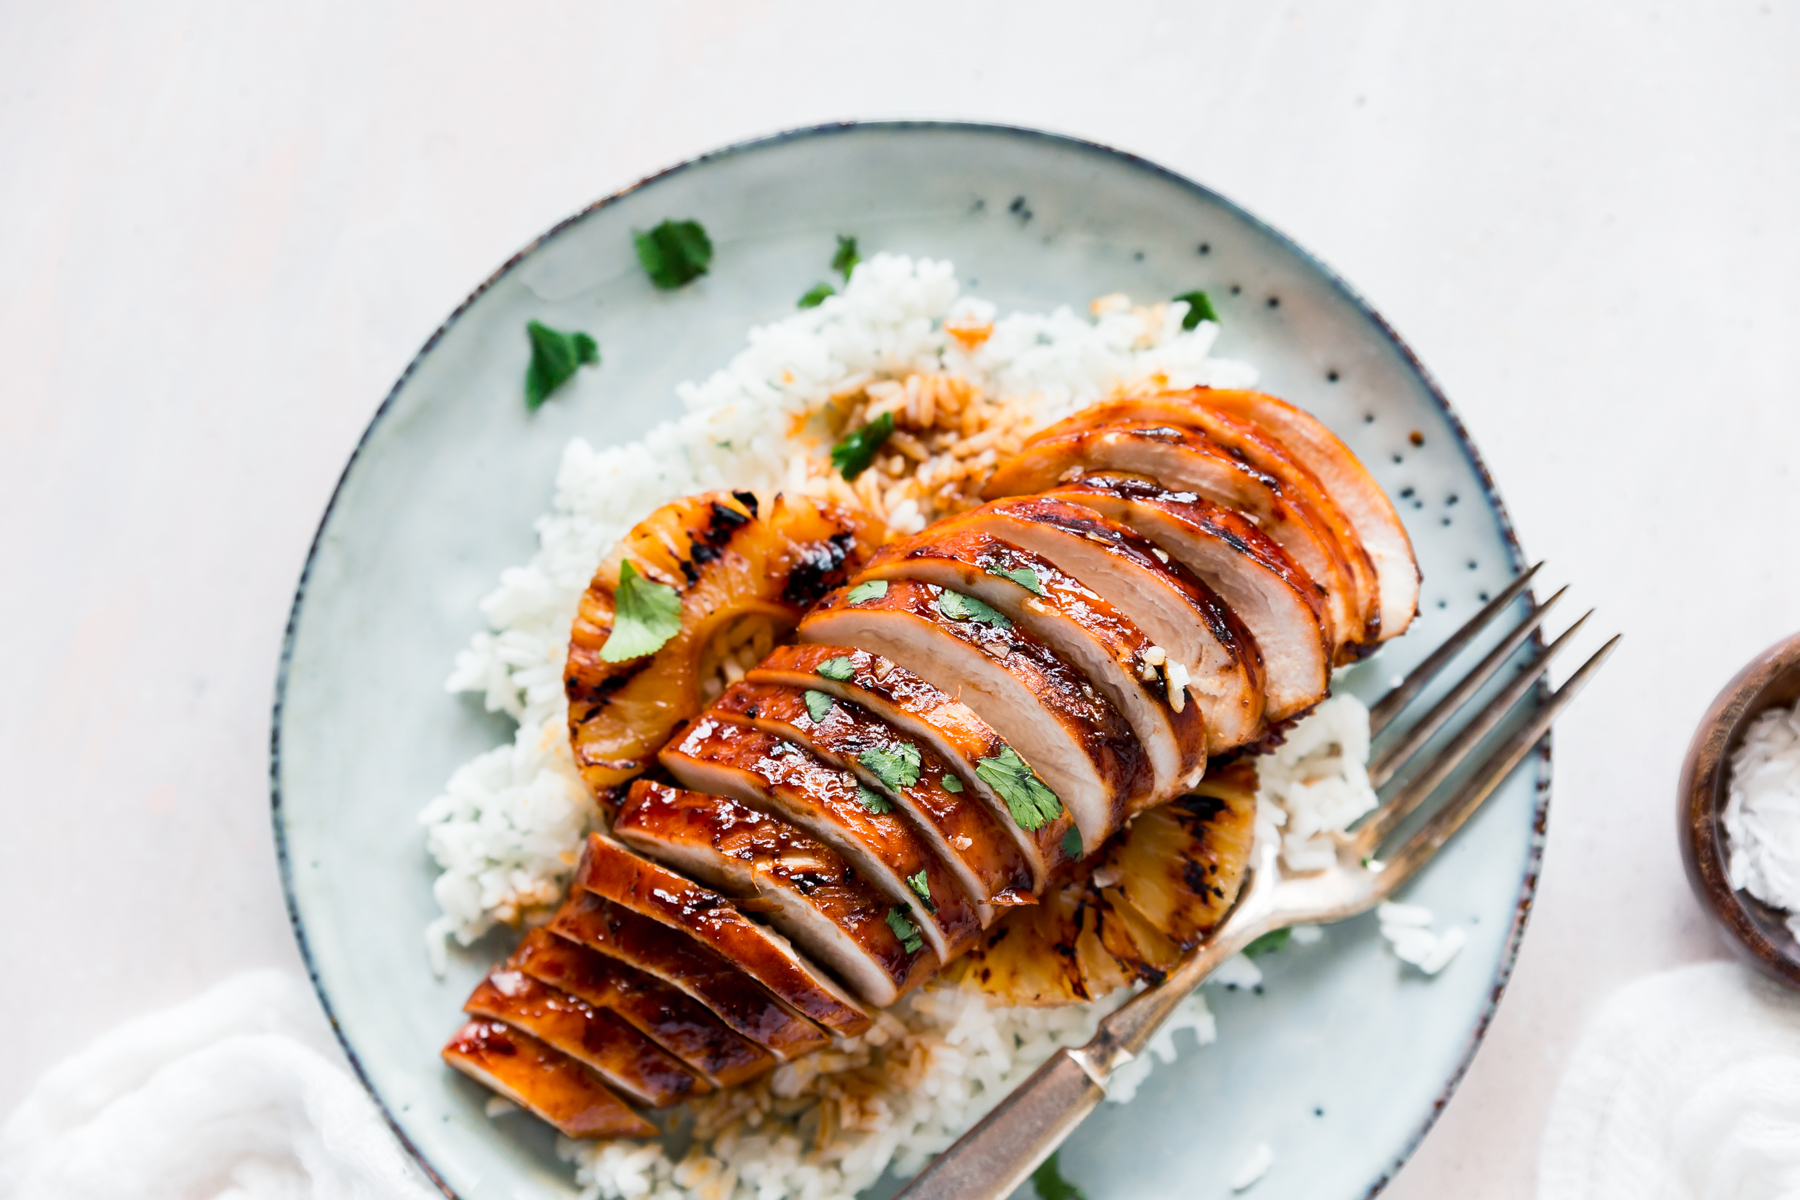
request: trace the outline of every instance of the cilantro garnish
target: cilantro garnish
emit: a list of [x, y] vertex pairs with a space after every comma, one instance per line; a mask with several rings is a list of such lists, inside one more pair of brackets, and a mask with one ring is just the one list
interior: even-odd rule
[[1010, 570], [991, 566], [984, 569], [988, 574], [1007, 579], [1016, 583], [1031, 593], [1041, 596], [1046, 594], [1037, 573], [1033, 568], [1021, 568]]
[[958, 776], [947, 772], [942, 779], [942, 786], [944, 790], [953, 793], [961, 793], [964, 789], [964, 785]]
[[920, 775], [921, 753], [914, 744], [896, 743], [892, 748], [872, 748], [859, 754], [858, 761], [892, 791], [898, 792], [916, 783]]
[[713, 246], [704, 230], [697, 222], [666, 220], [646, 233], [633, 233], [639, 260], [655, 285], [664, 289], [677, 288], [706, 273], [713, 255]]
[[893, 432], [894, 421], [892, 412], [885, 412], [842, 439], [831, 450], [830, 459], [846, 481], [853, 481], [871, 465], [877, 451]]
[[838, 656], [821, 662], [815, 670], [819, 676], [839, 682], [849, 681], [854, 676], [854, 664], [848, 656]]
[[817, 690], [807, 689], [804, 693], [804, 701], [811, 720], [816, 723], [822, 723], [827, 719], [835, 702], [834, 698], [828, 694]]
[[832, 268], [840, 272], [847, 282], [854, 269], [861, 262], [856, 237], [839, 235], [837, 239], [837, 249], [831, 262]]
[[1175, 297], [1175, 301], [1186, 301], [1189, 307], [1182, 323], [1183, 331], [1192, 331], [1203, 321], [1219, 322], [1219, 317], [1206, 291], [1196, 290]]
[[906, 953], [915, 953], [923, 946], [923, 939], [919, 929], [899, 906], [894, 906], [888, 912], [886, 922], [900, 940]]
[[1277, 951], [1283, 948], [1290, 939], [1291, 932], [1290, 928], [1281, 928], [1258, 937], [1245, 948], [1244, 953], [1253, 958]]
[[1053, 791], [1047, 786], [1009, 745], [999, 755], [978, 760], [976, 774], [991, 786], [1004, 800], [1015, 822], [1025, 831], [1034, 831], [1063, 813], [1063, 806]]
[[585, 332], [563, 333], [532, 319], [526, 326], [531, 346], [531, 357], [525, 379], [525, 398], [528, 410], [535, 411], [550, 395], [575, 374], [581, 365], [599, 363], [600, 357], [596, 341]]
[[946, 589], [938, 598], [937, 606], [943, 615], [953, 620], [974, 620], [998, 629], [1010, 628], [1011, 620], [979, 599]]
[[1040, 1200], [1087, 1200], [1081, 1189], [1065, 1180], [1061, 1175], [1058, 1160], [1058, 1152], [1054, 1152], [1032, 1175], [1033, 1186]]
[[856, 785], [858, 799], [868, 810], [877, 815], [885, 815], [893, 811], [893, 804], [887, 797], [858, 781]]
[[816, 307], [822, 304], [823, 300], [835, 294], [835, 288], [828, 283], [821, 282], [810, 289], [798, 300], [797, 307], [801, 309], [808, 309]]
[[612, 631], [600, 651], [604, 662], [616, 663], [650, 654], [658, 650], [681, 629], [681, 600], [676, 588], [641, 577], [630, 560], [625, 560], [621, 567], [619, 584], [614, 592], [614, 623]]
[[1082, 840], [1079, 828], [1071, 825], [1061, 840], [1061, 849], [1071, 859], [1079, 860], [1082, 856]]
[[935, 912], [935, 907], [932, 903], [926, 869], [921, 869], [918, 873], [912, 876], [906, 877], [906, 882], [909, 887], [925, 904], [928, 910]]
[[846, 598], [848, 603], [855, 604], [868, 600], [881, 598], [885, 596], [889, 588], [888, 582], [884, 580], [874, 580], [857, 585], [850, 590]]

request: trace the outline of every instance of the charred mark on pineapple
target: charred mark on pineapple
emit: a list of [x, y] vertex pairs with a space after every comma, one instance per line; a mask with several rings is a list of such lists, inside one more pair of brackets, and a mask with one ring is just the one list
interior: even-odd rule
[[785, 603], [808, 608], [827, 593], [846, 582], [849, 574], [844, 567], [856, 540], [853, 534], [847, 532], [834, 535], [826, 541], [813, 544], [802, 549], [800, 560], [791, 568], [782, 598]]

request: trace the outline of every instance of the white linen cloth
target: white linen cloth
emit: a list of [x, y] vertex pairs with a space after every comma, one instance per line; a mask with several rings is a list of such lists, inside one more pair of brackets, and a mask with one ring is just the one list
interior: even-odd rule
[[1587, 1024], [1555, 1093], [1542, 1139], [1537, 1200], [1771, 1200], [1800, 1197], [1800, 997], [1734, 963], [1711, 962], [1664, 972], [1632, 983], [1610, 997]]
[[401, 1147], [367, 1093], [349, 1073], [310, 987], [282, 971], [259, 971], [235, 976], [185, 1004], [129, 1020], [44, 1075], [0, 1131], [0, 1198], [15, 1200], [425, 1200], [439, 1196]]

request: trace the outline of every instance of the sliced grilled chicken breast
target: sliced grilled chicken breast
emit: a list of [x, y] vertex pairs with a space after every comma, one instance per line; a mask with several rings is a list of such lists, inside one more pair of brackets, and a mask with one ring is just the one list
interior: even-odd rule
[[715, 1087], [733, 1086], [775, 1067], [776, 1058], [734, 1032], [710, 1010], [681, 991], [626, 964], [539, 928], [528, 931], [507, 965], [605, 1010], [613, 1012], [665, 1049]]
[[464, 1024], [441, 1052], [447, 1064], [531, 1112], [569, 1137], [656, 1137], [662, 1131], [630, 1109], [587, 1067], [529, 1035], [492, 1019], [475, 1019]]
[[884, 796], [860, 784], [853, 774], [821, 762], [799, 746], [748, 726], [702, 714], [660, 753], [662, 764], [687, 788], [733, 798], [804, 829], [847, 858], [859, 874], [895, 902], [907, 906], [925, 941], [943, 962], [951, 960], [982, 928], [972, 901], [920, 835]]
[[944, 778], [946, 788], [953, 778], [986, 806], [1025, 856], [1033, 889], [1040, 889], [1053, 873], [1080, 858], [1079, 835], [1067, 810], [1030, 830], [1015, 821], [1007, 802], [981, 774], [981, 764], [1004, 764], [1017, 755], [997, 733], [969, 707], [889, 659], [848, 646], [796, 645], [775, 648], [747, 677], [750, 681], [820, 691], [863, 709], [935, 750], [956, 772]]
[[819, 690], [743, 681], [730, 686], [707, 710], [713, 717], [750, 724], [774, 736], [800, 744], [831, 765], [854, 772], [862, 782], [895, 800], [914, 820], [915, 825], [976, 903], [983, 928], [991, 922], [997, 906], [1030, 902], [1031, 874], [1022, 852], [985, 805], [975, 798], [933, 748], [907, 736], [868, 710]]
[[1097, 593], [1044, 558], [1003, 541], [978, 528], [952, 522], [885, 548], [875, 557], [847, 595], [867, 594], [867, 582], [911, 579], [971, 595], [997, 610], [1085, 674], [1129, 723], [1150, 759], [1156, 796], [1170, 796], [1199, 779], [1206, 764], [1206, 731], [1198, 706], [1188, 703], [1184, 687], [1170, 687], [1165, 655], [1143, 631]]
[[872, 1005], [885, 1006], [936, 971], [939, 960], [925, 948], [907, 914], [861, 878], [839, 854], [797, 828], [733, 800], [642, 780], [635, 782], [611, 829], [614, 836], [630, 847], [734, 898], [761, 901], [768, 922]]
[[992, 502], [954, 518], [956, 527], [976, 529], [1045, 558], [1104, 598], [1145, 633], [1188, 678], [1188, 688], [1204, 719], [1209, 753], [1215, 754], [1249, 742], [1259, 735], [1263, 713], [1262, 677], [1255, 645], [1230, 609], [1203, 583], [1172, 558], [1129, 528], [1077, 504], [1048, 497], [1026, 497]]
[[1416, 614], [1421, 575], [1409, 538], [1388, 496], [1346, 446], [1322, 423], [1305, 411], [1268, 395], [1249, 391], [1202, 389], [1194, 396], [1197, 402], [1261, 426], [1275, 436], [1294, 458], [1307, 467], [1320, 481], [1355, 528], [1377, 574], [1381, 604], [1379, 638], [1384, 641], [1402, 634]]
[[464, 1005], [464, 1011], [472, 1016], [501, 1020], [582, 1062], [627, 1098], [647, 1107], [666, 1107], [712, 1088], [687, 1071], [674, 1057], [612, 1013], [551, 987], [517, 969], [500, 969], [486, 977]]
[[984, 496], [1004, 496], [1043, 492], [1093, 471], [1119, 471], [1148, 475], [1171, 489], [1188, 490], [1243, 513], [1288, 553], [1322, 591], [1330, 617], [1334, 651], [1355, 644], [1365, 625], [1347, 564], [1337, 546], [1304, 506], [1285, 494], [1278, 481], [1232, 456], [1200, 432], [1166, 425], [1114, 425], [1103, 429], [1078, 431], [1036, 443], [1000, 465], [984, 490]]
[[785, 937], [745, 917], [728, 899], [636, 854], [597, 832], [589, 836], [573, 885], [685, 933], [725, 958], [797, 1011], [827, 1029], [848, 1037], [866, 1031], [873, 1022], [869, 1014], [822, 971], [802, 957]]
[[1171, 492], [1146, 476], [1091, 474], [1049, 493], [1048, 497], [1078, 503], [1135, 530], [1197, 575], [1228, 605], [1249, 631], [1261, 656], [1266, 720], [1280, 721], [1321, 701], [1329, 688], [1331, 657], [1320, 595], [1284, 551], [1243, 518], [1190, 492]]
[[786, 1061], [826, 1044], [829, 1040], [819, 1027], [785, 1006], [734, 965], [689, 938], [672, 936], [666, 926], [585, 891], [575, 890], [548, 926], [551, 932], [619, 960], [676, 987], [713, 1012], [734, 1031]]
[[[1084, 847], [1096, 848], [1122, 823], [1128, 811], [1151, 796], [1154, 778], [1142, 747], [1115, 707], [1081, 674], [1003, 615], [958, 592], [910, 580], [895, 580], [882, 595], [851, 603], [846, 589], [831, 594], [804, 617], [798, 634], [807, 642], [858, 646], [881, 654], [970, 704], [1018, 751], [1054, 793], [1047, 816], [1065, 805], [1075, 820]], [[1021, 793], [1008, 797], [1017, 807], [1030, 802]], [[1016, 786], [1009, 780], [996, 785], [1003, 795]]]
[[1380, 637], [1381, 606], [1377, 573], [1355, 527], [1315, 474], [1289, 452], [1280, 440], [1256, 424], [1203, 403], [1208, 389], [1193, 389], [1189, 391], [1113, 401], [1092, 406], [1038, 434], [1031, 442], [1115, 424], [1168, 425], [1199, 431], [1232, 456], [1276, 480], [1285, 494], [1318, 519], [1318, 526], [1332, 538], [1349, 569], [1356, 610], [1363, 614], [1363, 627], [1355, 640], [1371, 647]]

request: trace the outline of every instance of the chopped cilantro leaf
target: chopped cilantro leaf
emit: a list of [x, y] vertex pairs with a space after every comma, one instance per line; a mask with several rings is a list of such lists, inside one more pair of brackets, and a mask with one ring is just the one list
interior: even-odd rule
[[906, 882], [911, 890], [918, 895], [929, 911], [936, 913], [935, 905], [932, 903], [926, 869], [921, 869], [917, 874], [906, 878]]
[[877, 451], [893, 432], [894, 421], [892, 412], [886, 412], [841, 439], [831, 450], [831, 461], [847, 482], [853, 481], [872, 464]]
[[1057, 1152], [1053, 1152], [1050, 1156], [1032, 1175], [1033, 1186], [1040, 1200], [1087, 1200], [1083, 1191], [1063, 1178], [1060, 1172]]
[[901, 907], [895, 906], [888, 911], [886, 922], [900, 940], [906, 953], [916, 953], [923, 945], [923, 940], [919, 929], [908, 917]]
[[850, 590], [847, 596], [848, 604], [858, 604], [867, 600], [878, 599], [885, 596], [889, 588], [888, 582], [884, 580], [874, 580], [857, 585]]
[[1078, 828], [1072, 825], [1061, 840], [1061, 847], [1064, 853], [1072, 859], [1079, 860], [1082, 856], [1082, 838]]
[[528, 410], [534, 411], [584, 364], [596, 364], [601, 360], [595, 339], [584, 332], [563, 333], [532, 319], [526, 326], [531, 346], [531, 357], [525, 379], [525, 397]]
[[893, 811], [893, 804], [887, 797], [863, 784], [859, 781], [856, 786], [858, 799], [868, 810], [877, 815], [884, 815]]
[[980, 600], [954, 591], [944, 590], [938, 598], [938, 608], [943, 615], [953, 620], [974, 620], [998, 629], [1010, 628], [1011, 622], [1007, 617]]
[[916, 745], [902, 742], [888, 748], [873, 748], [860, 753], [857, 761], [878, 778], [891, 791], [898, 792], [916, 783], [920, 775], [921, 755]]
[[600, 651], [604, 662], [616, 663], [650, 654], [658, 650], [681, 629], [681, 598], [674, 587], [652, 581], [639, 575], [633, 563], [627, 559], [622, 564], [619, 583], [614, 593], [614, 622], [612, 631]]
[[837, 249], [831, 262], [832, 268], [840, 272], [847, 282], [854, 269], [861, 262], [856, 237], [839, 235], [837, 239]]
[[994, 567], [984, 568], [988, 574], [1011, 580], [1035, 595], [1044, 596], [1045, 592], [1037, 573], [1033, 568], [1020, 568], [1011, 570]]
[[953, 774], [946, 772], [942, 778], [942, 786], [944, 790], [953, 793], [961, 793], [964, 789], [964, 785], [960, 778]]
[[655, 285], [664, 289], [677, 288], [706, 273], [713, 255], [713, 246], [704, 230], [697, 222], [666, 220], [646, 233], [633, 233], [639, 260]]
[[1219, 317], [1206, 292], [1201, 290], [1195, 290], [1175, 297], [1175, 301], [1184, 301], [1190, 306], [1182, 322], [1183, 331], [1192, 331], [1203, 321], [1219, 322]]
[[819, 676], [841, 682], [850, 680], [854, 674], [854, 664], [848, 656], [838, 656], [822, 662], [815, 670]]
[[834, 698], [828, 694], [817, 690], [807, 689], [804, 693], [804, 701], [811, 720], [816, 723], [822, 723], [827, 719], [835, 702]]
[[817, 307], [827, 298], [835, 294], [835, 288], [828, 283], [821, 282], [810, 289], [797, 301], [797, 307], [801, 309], [808, 309]]
[[1292, 934], [1290, 928], [1280, 928], [1272, 931], [1257, 938], [1245, 948], [1244, 953], [1253, 958], [1280, 950], [1286, 945]]
[[1019, 827], [1029, 832], [1037, 830], [1063, 812], [1062, 804], [1053, 792], [1009, 745], [999, 755], [978, 760], [976, 774], [999, 793]]

